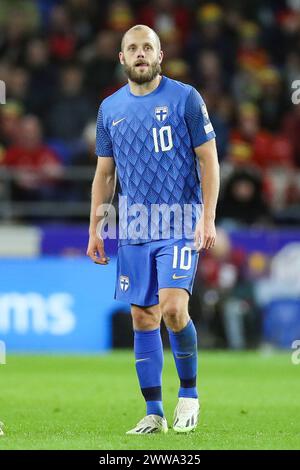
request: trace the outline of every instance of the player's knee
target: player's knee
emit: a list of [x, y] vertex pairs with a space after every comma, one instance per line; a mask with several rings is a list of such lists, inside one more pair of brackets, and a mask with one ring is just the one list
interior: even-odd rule
[[179, 304], [174, 302], [175, 301], [166, 301], [161, 304], [161, 309], [163, 318], [166, 324], [169, 328], [175, 329], [182, 324], [183, 320], [187, 313], [184, 307]]
[[153, 314], [148, 312], [147, 313], [141, 309], [136, 308], [131, 311], [133, 322], [133, 326], [135, 330], [150, 330], [155, 329], [159, 327], [159, 320], [156, 315]]

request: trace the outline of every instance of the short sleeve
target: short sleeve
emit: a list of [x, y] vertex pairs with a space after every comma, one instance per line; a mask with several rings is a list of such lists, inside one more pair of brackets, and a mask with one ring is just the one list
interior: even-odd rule
[[216, 137], [213, 127], [210, 121], [206, 106], [201, 96], [196, 89], [192, 87], [186, 102], [185, 113], [185, 117], [189, 131], [192, 142], [194, 148]]
[[100, 105], [97, 118], [96, 135], [96, 150], [95, 152], [97, 156], [102, 157], [112, 157], [113, 155], [112, 145], [111, 138], [108, 132], [105, 127], [103, 119], [103, 114], [102, 105]]

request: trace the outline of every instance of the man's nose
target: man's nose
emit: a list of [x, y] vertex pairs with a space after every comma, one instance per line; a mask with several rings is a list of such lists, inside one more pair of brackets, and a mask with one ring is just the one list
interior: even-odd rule
[[144, 58], [145, 56], [144, 50], [141, 48], [139, 50], [138, 48], [137, 54], [137, 58]]

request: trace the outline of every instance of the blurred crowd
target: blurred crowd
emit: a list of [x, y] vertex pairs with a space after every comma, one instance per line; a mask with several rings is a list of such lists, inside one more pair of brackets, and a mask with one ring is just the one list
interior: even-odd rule
[[222, 179], [221, 193], [218, 208], [218, 223], [224, 227], [272, 225], [300, 225], [300, 105], [292, 102], [292, 83], [300, 77], [300, 0], [208, 1], [192, 0], [27, 0], [0, 0], [0, 79], [6, 83], [6, 105], [0, 105], [0, 168], [13, 168], [19, 170], [13, 184], [11, 195], [15, 200], [89, 200], [90, 182], [65, 186], [63, 176], [68, 166], [95, 166], [94, 146], [96, 114], [100, 101], [126, 83], [122, 68], [118, 62], [118, 51], [122, 34], [134, 24], [141, 23], [154, 28], [160, 36], [164, 52], [163, 73], [168, 76], [191, 84], [199, 90], [206, 102], [216, 132]]
[[255, 251], [247, 254], [246, 250], [232, 242], [226, 230], [219, 228], [217, 232], [217, 242], [213, 249], [201, 255], [196, 275], [193, 294], [190, 300], [190, 311], [198, 327], [200, 344], [204, 347], [241, 349], [257, 347], [263, 343], [263, 313], [258, 301], [255, 290], [255, 284], [269, 274], [272, 257], [260, 251]]

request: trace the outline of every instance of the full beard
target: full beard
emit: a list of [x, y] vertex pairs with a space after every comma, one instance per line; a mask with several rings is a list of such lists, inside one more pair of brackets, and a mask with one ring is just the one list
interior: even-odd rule
[[157, 61], [148, 66], [148, 70], [143, 73], [140, 73], [136, 66], [131, 66], [133, 67], [128, 66], [126, 62], [124, 64], [124, 69], [125, 73], [130, 80], [140, 85], [146, 83], [151, 82], [155, 77], [161, 73], [161, 67], [160, 65]]

